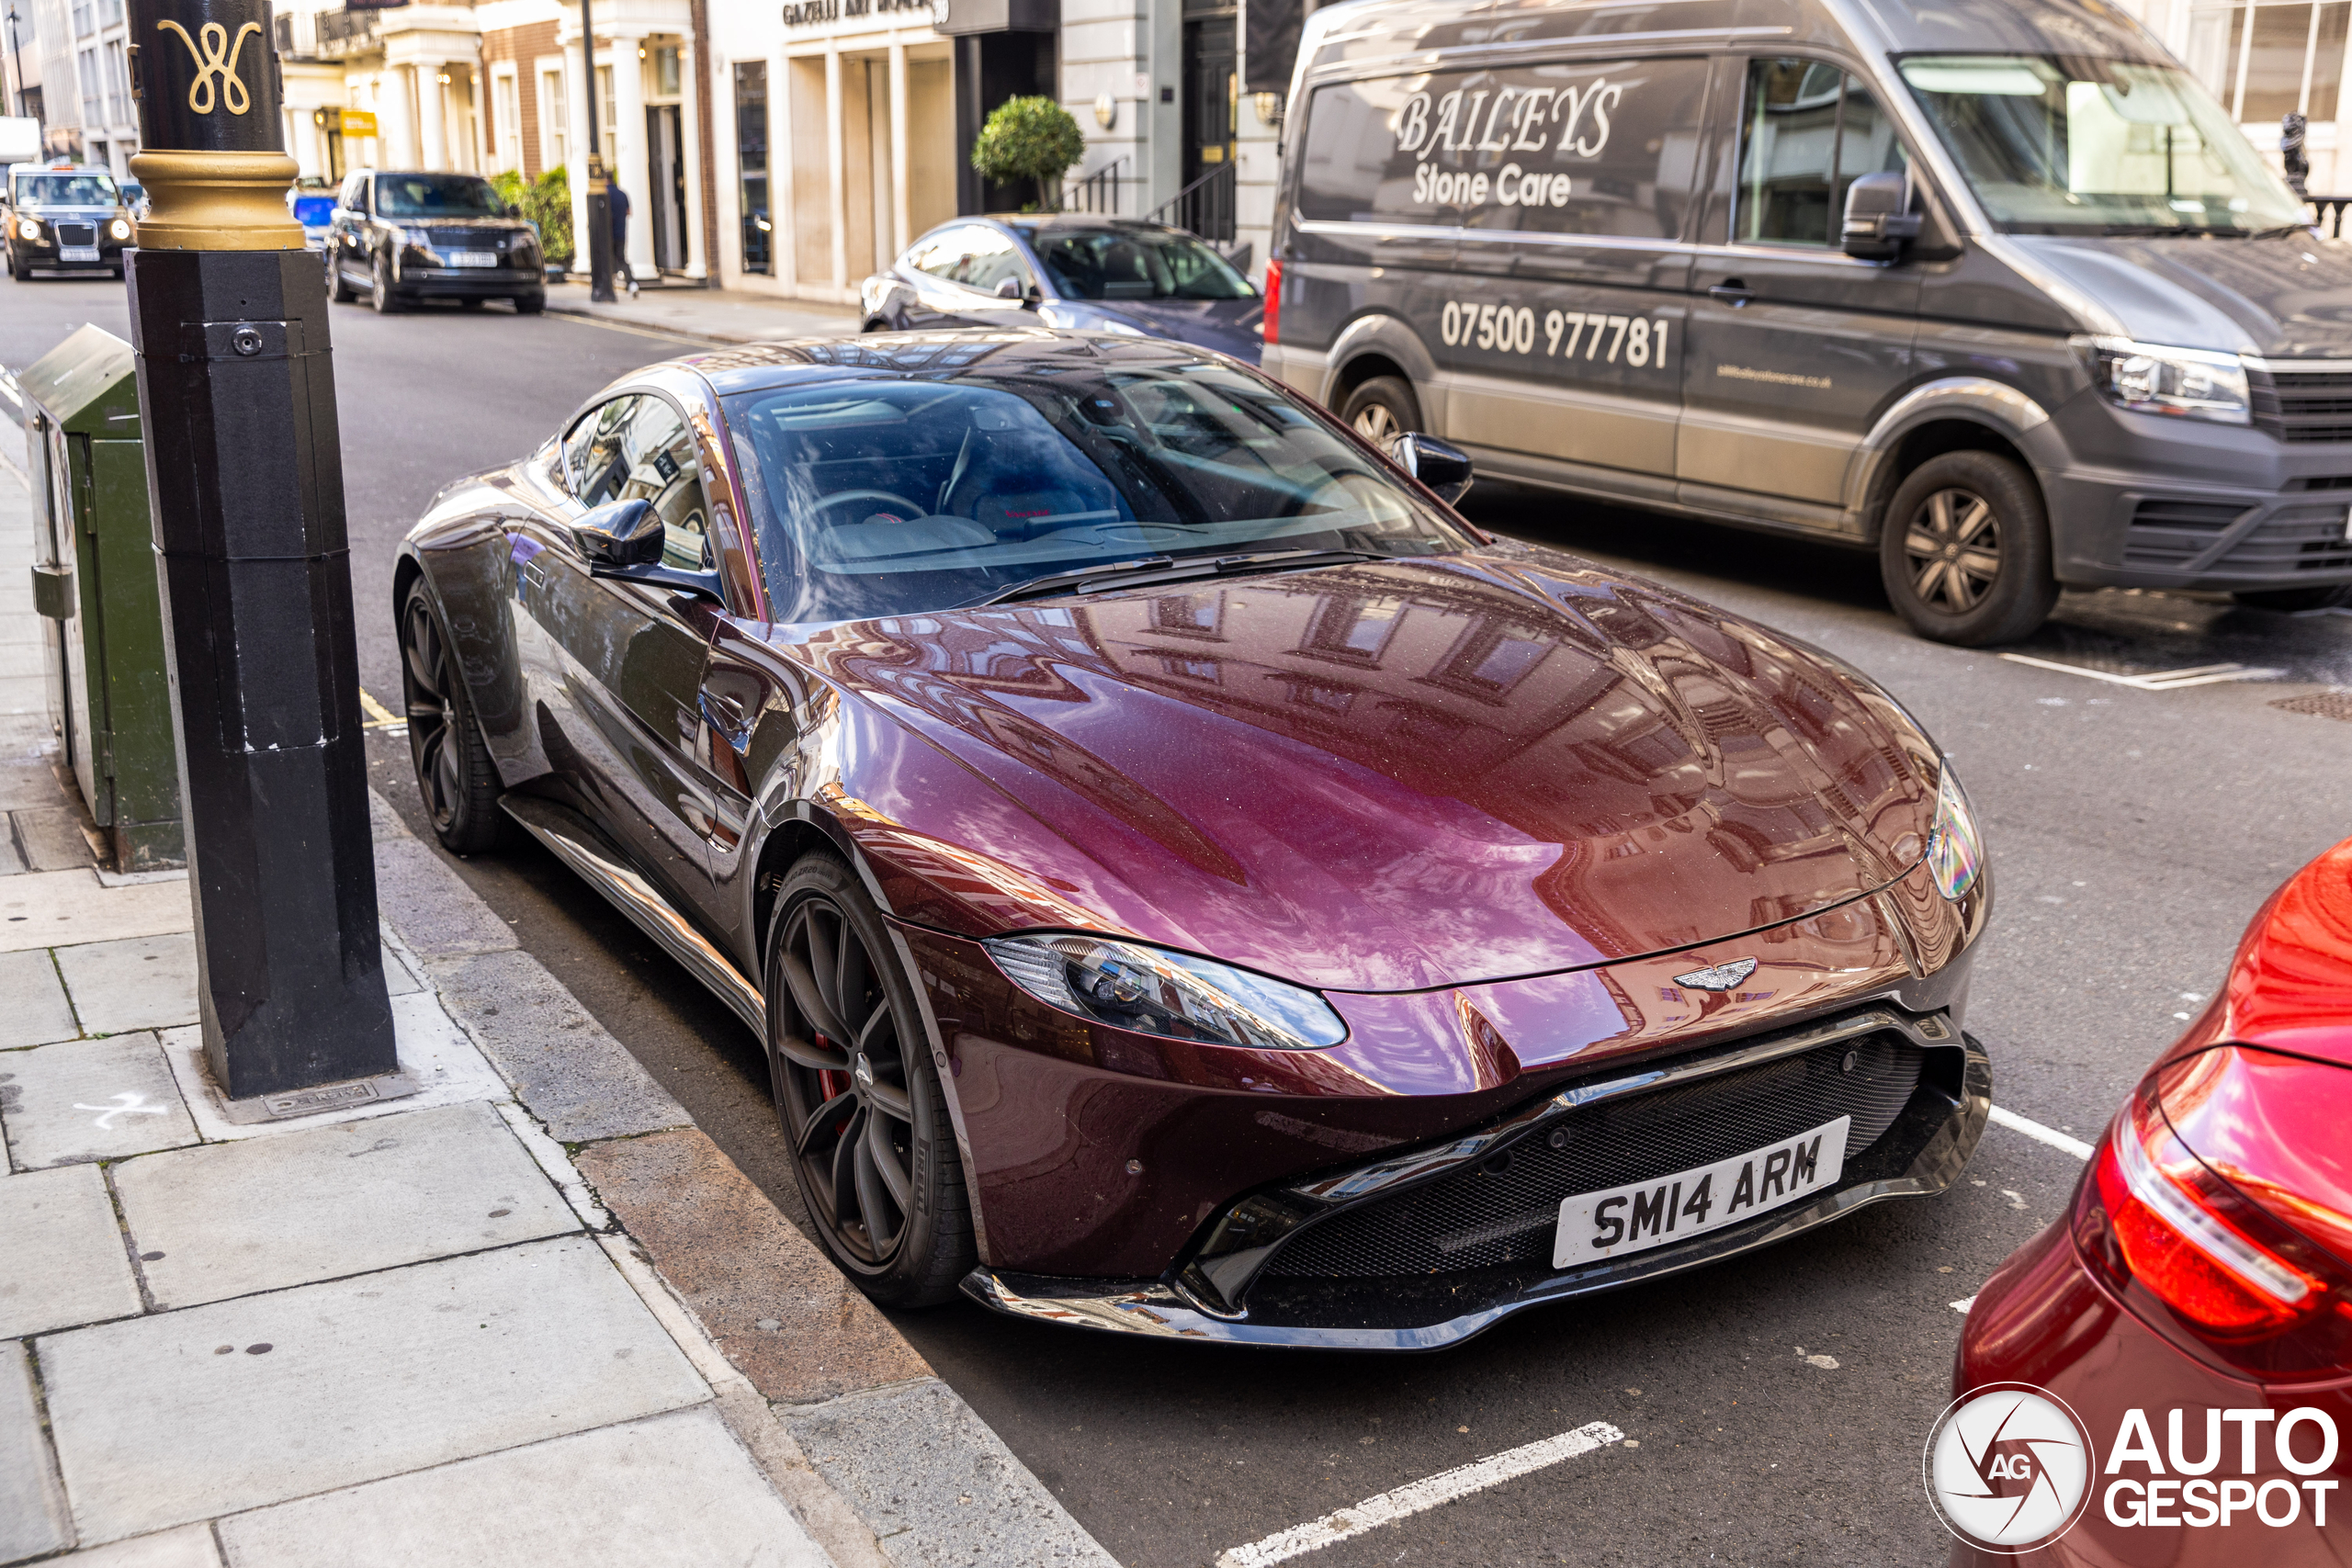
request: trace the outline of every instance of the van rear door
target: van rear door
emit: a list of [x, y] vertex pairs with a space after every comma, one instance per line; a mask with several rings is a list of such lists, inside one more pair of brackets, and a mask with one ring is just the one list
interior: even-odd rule
[[1676, 469], [1684, 503], [1826, 529], [1838, 529], [1849, 463], [1870, 427], [1909, 378], [1922, 284], [1917, 267], [1850, 259], [1840, 249], [1843, 208], [1848, 186], [1863, 173], [1905, 168], [1906, 153], [1869, 82], [1827, 61], [1798, 57], [1761, 57], [1718, 75], [1727, 97], [1720, 112], [1738, 131], [1731, 157], [1721, 160], [1693, 276]]
[[1690, 265], [1684, 231], [1694, 190], [1710, 62], [1703, 56], [1585, 58], [1433, 74], [1403, 118], [1398, 143], [1413, 142], [1415, 185], [1457, 204], [1463, 227], [1451, 285], [1422, 328], [1446, 384], [1446, 434], [1464, 445], [1538, 460], [1500, 469], [1665, 498], [1673, 479]]

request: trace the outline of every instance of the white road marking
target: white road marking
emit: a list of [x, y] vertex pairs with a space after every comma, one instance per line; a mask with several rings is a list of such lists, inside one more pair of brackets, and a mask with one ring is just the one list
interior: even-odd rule
[[1990, 1121], [2041, 1143], [2067, 1153], [2081, 1160], [2087, 1160], [2094, 1151], [2091, 1145], [1996, 1105], [1990, 1109]]
[[1593, 1422], [1576, 1429], [1509, 1450], [1374, 1496], [1321, 1518], [1227, 1551], [1216, 1559], [1216, 1568], [1264, 1568], [1320, 1549], [1497, 1484], [1624, 1439], [1622, 1431], [1607, 1422]]
[[2228, 662], [2128, 676], [2018, 653], [2003, 652], [1996, 656], [2005, 660], [2146, 691], [2167, 691], [2213, 683], [2275, 679], [2286, 672], [2282, 670]]
[[1976, 1298], [1973, 1295], [1967, 1298], [1949, 1303], [1952, 1309], [1965, 1315], [1969, 1314]]
[[124, 1115], [169, 1114], [167, 1107], [147, 1105], [143, 1093], [127, 1091], [111, 1096], [115, 1103], [108, 1106], [90, 1105], [75, 1102], [72, 1108], [104, 1112], [93, 1120], [93, 1125], [98, 1129], [112, 1131], [114, 1118]]

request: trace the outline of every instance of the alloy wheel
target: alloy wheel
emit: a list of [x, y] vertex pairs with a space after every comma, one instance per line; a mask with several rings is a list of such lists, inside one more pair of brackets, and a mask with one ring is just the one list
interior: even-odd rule
[[820, 894], [802, 897], [786, 912], [777, 948], [776, 1047], [786, 1130], [818, 1221], [826, 1227], [840, 1252], [854, 1264], [879, 1269], [892, 1261], [905, 1239], [914, 1201], [915, 1102], [906, 1053], [922, 1039], [918, 1028], [897, 1015], [876, 958], [839, 906]]
[[1929, 495], [1905, 528], [1905, 551], [1914, 593], [1925, 605], [1961, 615], [1973, 609], [1992, 588], [2003, 570], [1999, 517], [1986, 499], [1968, 490], [1947, 488]]
[[1388, 443], [1402, 432], [1402, 426], [1390, 408], [1380, 402], [1372, 402], [1365, 405], [1357, 414], [1353, 422], [1356, 432], [1369, 441], [1385, 450]]
[[452, 828], [465, 795], [457, 753], [454, 705], [455, 671], [445, 637], [422, 593], [411, 596], [401, 626], [403, 682], [407, 721], [415, 776], [436, 829], [446, 832]]

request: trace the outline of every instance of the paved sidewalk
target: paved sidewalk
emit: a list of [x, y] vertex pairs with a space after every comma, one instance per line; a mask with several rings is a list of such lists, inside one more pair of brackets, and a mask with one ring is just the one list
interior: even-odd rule
[[411, 1097], [266, 1122], [232, 1122], [202, 1062], [186, 876], [105, 878], [54, 825], [78, 828], [82, 810], [55, 767], [28, 586], [29, 509], [14, 472], [0, 468], [0, 1564], [48, 1558], [98, 1568], [275, 1568], [311, 1563], [927, 1568], [967, 1564], [1116, 1565], [902, 1339], [442, 862], [376, 802], [378, 877], [401, 1067], [423, 1086]]
[[648, 287], [633, 299], [622, 288], [612, 304], [592, 304], [585, 281], [549, 285], [547, 308], [553, 312], [578, 316], [714, 343], [736, 344], [802, 337], [855, 335], [861, 318], [854, 306], [779, 298], [752, 291], [700, 288], [676, 286]]

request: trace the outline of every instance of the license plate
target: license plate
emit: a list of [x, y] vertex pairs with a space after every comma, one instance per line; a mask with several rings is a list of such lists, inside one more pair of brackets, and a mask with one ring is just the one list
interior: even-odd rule
[[61, 260], [66, 262], [95, 262], [100, 259], [100, 251], [96, 245], [85, 246], [61, 246], [60, 254]]
[[455, 251], [447, 254], [448, 265], [461, 267], [494, 267], [497, 264], [496, 253], [479, 251]]
[[1562, 1202], [1554, 1251], [1555, 1269], [1614, 1258], [1686, 1239], [1743, 1221], [1811, 1193], [1836, 1186], [1852, 1118], [1842, 1116], [1805, 1133], [1747, 1153], [1652, 1181], [1570, 1197]]

